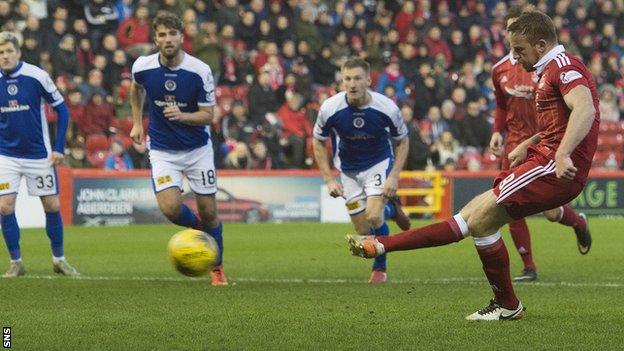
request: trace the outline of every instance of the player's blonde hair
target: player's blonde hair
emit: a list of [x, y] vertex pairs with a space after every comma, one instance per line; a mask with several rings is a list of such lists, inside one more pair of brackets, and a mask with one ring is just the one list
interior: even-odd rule
[[554, 23], [550, 17], [540, 11], [534, 10], [536, 11], [525, 11], [507, 28], [508, 32], [518, 34], [524, 35], [529, 43], [534, 44], [541, 40], [545, 40], [548, 43], [557, 43], [557, 35]]
[[8, 31], [2, 31], [4, 32], [0, 32], [0, 45], [4, 45], [8, 43], [12, 43], [13, 44], [15, 49], [19, 51], [20, 45], [19, 40], [17, 36], [13, 33]]
[[343, 64], [341, 68], [341, 70], [353, 68], [362, 68], [368, 75], [370, 72], [370, 64], [366, 61], [365, 60], [360, 58], [354, 57], [355, 58], [350, 58], [346, 60]]

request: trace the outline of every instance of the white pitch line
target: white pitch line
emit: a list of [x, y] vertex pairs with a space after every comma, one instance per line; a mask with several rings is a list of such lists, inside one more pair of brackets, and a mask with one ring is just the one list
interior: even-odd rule
[[[209, 281], [207, 277], [194, 278], [176, 277], [132, 277], [110, 276], [90, 276], [68, 277], [48, 275], [26, 275], [17, 279], [52, 280], [58, 280], [56, 279], [71, 280], [100, 281], [137, 281], [160, 282], [204, 282]], [[280, 279], [263, 279], [239, 277], [241, 278], [229, 278], [232, 283], [266, 283], [289, 284], [367, 284], [366, 280], [344, 279], [317, 279], [313, 278], [307, 279], [300, 278]], [[466, 284], [473, 285], [486, 283], [485, 279], [473, 277], [459, 277], [453, 278], [417, 279], [409, 280], [393, 279], [388, 281], [388, 284], [400, 284], [407, 285], [411, 284], [430, 285], [439, 285]], [[516, 284], [518, 286], [570, 287], [587, 287], [610, 288], [624, 288], [624, 283], [606, 282], [576, 282], [554, 281], [552, 282], [536, 282]]]

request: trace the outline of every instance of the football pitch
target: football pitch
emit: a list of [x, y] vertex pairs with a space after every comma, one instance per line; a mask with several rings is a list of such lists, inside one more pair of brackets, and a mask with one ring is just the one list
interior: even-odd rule
[[[350, 231], [350, 225], [305, 223], [289, 224], [225, 224], [225, 269], [231, 285], [226, 287], [211, 287], [209, 278], [188, 279], [174, 271], [166, 256], [167, 239], [180, 227], [165, 225], [95, 228], [73, 227], [66, 228], [66, 253], [70, 262], [83, 274], [77, 279], [53, 276], [47, 238], [43, 230], [22, 230], [22, 251], [28, 274], [22, 278], [0, 279], [0, 325], [11, 328], [12, 348], [18, 350], [308, 350], [371, 350], [448, 350], [452, 349], [585, 350], [623, 349], [624, 342], [624, 219], [590, 219], [594, 241], [591, 252], [585, 257], [578, 254], [572, 229], [536, 218], [529, 220], [536, 262], [540, 276], [539, 282], [514, 286], [527, 311], [525, 319], [509, 322], [467, 322], [464, 317], [487, 304], [491, 294], [471, 239], [445, 247], [391, 254], [389, 258], [389, 283], [379, 286], [366, 285], [371, 262], [350, 256], [343, 236]], [[510, 252], [513, 273], [519, 273], [523, 267], [506, 230], [505, 241]], [[8, 260], [4, 244], [0, 252], [0, 269], [5, 270]]]

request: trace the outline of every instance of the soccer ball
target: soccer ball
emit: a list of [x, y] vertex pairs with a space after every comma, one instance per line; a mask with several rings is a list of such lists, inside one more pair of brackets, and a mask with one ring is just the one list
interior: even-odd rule
[[168, 251], [169, 257], [175, 268], [184, 275], [194, 277], [203, 275], [209, 272], [214, 266], [219, 256], [219, 250], [216, 241], [210, 236], [204, 232], [192, 229], [185, 229], [173, 235], [168, 244]]

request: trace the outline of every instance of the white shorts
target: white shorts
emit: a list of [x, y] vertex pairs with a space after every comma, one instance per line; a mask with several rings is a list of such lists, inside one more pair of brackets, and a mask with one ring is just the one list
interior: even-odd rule
[[214, 155], [211, 144], [193, 150], [179, 151], [149, 150], [149, 156], [152, 167], [152, 181], [154, 189], [156, 193], [171, 187], [177, 187], [183, 190], [183, 176], [187, 177], [191, 189], [194, 193], [202, 195], [208, 195], [216, 193], [217, 189], [216, 172], [214, 164]]
[[56, 172], [49, 159], [29, 159], [17, 158], [0, 155], [0, 195], [6, 195], [18, 192], [22, 176], [26, 177], [26, 181], [28, 192], [31, 196], [49, 196], [58, 194], [58, 178]]
[[341, 173], [340, 177], [346, 201], [346, 205], [349, 215], [355, 215], [362, 212], [366, 209], [366, 198], [372, 196], [380, 196], [383, 192], [384, 185], [388, 175], [392, 167], [392, 159], [387, 159], [366, 170], [356, 173]]

